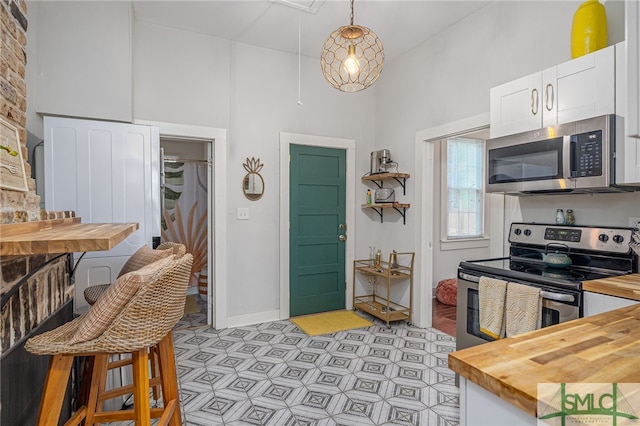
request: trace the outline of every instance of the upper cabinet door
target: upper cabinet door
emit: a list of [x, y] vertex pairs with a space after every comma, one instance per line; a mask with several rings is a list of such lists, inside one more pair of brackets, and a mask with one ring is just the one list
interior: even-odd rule
[[44, 149], [45, 165], [45, 209], [57, 211], [72, 210], [85, 223], [139, 223], [139, 229], [110, 251], [89, 253], [87, 257], [129, 256], [145, 243], [152, 244], [152, 237], [159, 234], [159, 191], [159, 137], [151, 126], [77, 119], [44, 117], [45, 131]]
[[555, 83], [557, 94], [557, 117], [549, 117], [549, 121], [543, 119], [543, 126], [565, 123], [607, 114], [615, 114], [615, 46], [608, 47], [559, 65], [556, 68], [557, 79]]
[[606, 48], [530, 75], [504, 84], [491, 89], [490, 100], [491, 137], [494, 138], [602, 115], [615, 113], [615, 45]]
[[627, 113], [625, 123], [628, 136], [640, 138], [640, 6], [637, 0], [628, 0], [625, 2], [626, 10], [625, 14], [626, 22], [626, 51], [626, 62], [625, 66], [626, 70], [626, 75], [624, 79], [626, 83], [626, 111]]
[[541, 93], [542, 79], [542, 73], [538, 72], [490, 89], [490, 133], [492, 138], [540, 128], [542, 123], [543, 98]]

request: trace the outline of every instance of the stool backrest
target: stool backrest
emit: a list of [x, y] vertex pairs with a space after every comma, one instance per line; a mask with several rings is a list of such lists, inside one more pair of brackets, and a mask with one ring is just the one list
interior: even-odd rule
[[163, 242], [156, 247], [156, 250], [164, 250], [171, 249], [173, 250], [172, 254], [176, 255], [176, 257], [182, 257], [185, 253], [186, 255], [186, 247], [184, 244], [173, 242]]
[[105, 332], [99, 337], [93, 340], [94, 345], [99, 346], [102, 351], [116, 353], [127, 352], [155, 345], [171, 330], [184, 314], [185, 300], [193, 258], [191, 254], [185, 254], [141, 287]]

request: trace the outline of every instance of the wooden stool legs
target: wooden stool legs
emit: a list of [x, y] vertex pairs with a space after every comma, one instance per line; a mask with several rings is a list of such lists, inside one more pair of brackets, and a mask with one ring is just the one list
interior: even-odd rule
[[[128, 420], [134, 420], [137, 426], [150, 426], [150, 418], [160, 418], [158, 425], [181, 426], [181, 418], [172, 333], [170, 331], [156, 346], [155, 353], [159, 375], [150, 382], [149, 373], [149, 347], [132, 352], [133, 385], [126, 386], [115, 390], [105, 390], [106, 378], [109, 367], [109, 353], [64, 354], [52, 356], [45, 383], [37, 424], [39, 426], [57, 426], [73, 361], [75, 356], [87, 356], [86, 367], [79, 396], [79, 400], [82, 405], [64, 425], [91, 425], [98, 423]], [[133, 392], [134, 402], [134, 410], [103, 411], [104, 401], [110, 397], [123, 394], [122, 389]], [[162, 394], [164, 408], [150, 408], [149, 387], [159, 382]]]
[[181, 426], [181, 420], [178, 385], [174, 354], [174, 347], [173, 342], [171, 330], [157, 345], [158, 353], [158, 359], [162, 389], [163, 402], [166, 409], [170, 405], [175, 404], [170, 423], [171, 426]]
[[[74, 355], [53, 355], [51, 359], [45, 382], [44, 387], [37, 424], [41, 426], [57, 426], [60, 411], [61, 411], [72, 364], [74, 359]], [[59, 413], [55, 417], [50, 414]]]

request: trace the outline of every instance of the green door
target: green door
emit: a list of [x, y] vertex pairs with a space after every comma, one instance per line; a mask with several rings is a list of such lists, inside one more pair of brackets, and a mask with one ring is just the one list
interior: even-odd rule
[[299, 145], [291, 145], [290, 150], [290, 316], [295, 316], [341, 309], [345, 309], [345, 242], [339, 238], [347, 234], [344, 228], [346, 217], [346, 151], [342, 149], [324, 148]]

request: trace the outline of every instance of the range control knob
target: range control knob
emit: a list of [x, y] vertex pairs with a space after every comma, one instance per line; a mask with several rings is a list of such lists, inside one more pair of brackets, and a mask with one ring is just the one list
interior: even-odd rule
[[525, 228], [524, 233], [526, 236], [530, 236], [531, 235], [531, 231], [530, 229], [526, 229]]
[[624, 237], [621, 235], [614, 235], [613, 237], [613, 241], [618, 244], [620, 244], [624, 241]]
[[599, 241], [603, 242], [607, 242], [609, 239], [608, 235], [604, 234], [600, 234], [598, 237]]
[[520, 235], [522, 232], [523, 231], [519, 228], [516, 228], [514, 231], [514, 232], [516, 235]]

